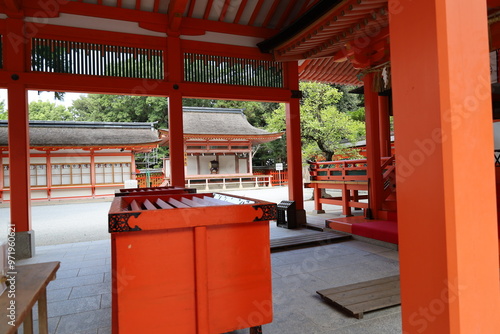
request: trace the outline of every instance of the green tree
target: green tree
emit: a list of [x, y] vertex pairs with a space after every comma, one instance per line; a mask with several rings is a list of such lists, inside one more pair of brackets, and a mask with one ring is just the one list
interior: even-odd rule
[[168, 126], [168, 99], [163, 97], [137, 96], [107, 95], [88, 95], [74, 101], [71, 110], [77, 117], [78, 121], [111, 122], [158, 122], [158, 126], [163, 128]]
[[[327, 160], [331, 160], [335, 154], [350, 157], [357, 157], [357, 151], [349, 146], [364, 137], [364, 123], [359, 121], [353, 120], [348, 114], [338, 111], [336, 105], [343, 95], [337, 89], [325, 84], [307, 82], [304, 82], [299, 85], [303, 93], [303, 98], [301, 102], [301, 124], [302, 144], [303, 154], [306, 159], [314, 158], [320, 155]], [[284, 131], [286, 126], [285, 121], [285, 111], [284, 106], [280, 106], [280, 108], [276, 109], [267, 120], [269, 131]]]
[[7, 112], [5, 108], [5, 101], [1, 100], [3, 101], [0, 101], [0, 120], [7, 120], [8, 116]]
[[57, 105], [53, 103], [46, 101], [34, 101], [29, 104], [29, 116], [30, 120], [41, 120], [64, 121], [74, 121], [75, 117], [65, 106], [61, 105]]
[[336, 104], [337, 109], [341, 112], [350, 113], [363, 108], [363, 95], [349, 93], [356, 88], [355, 86], [334, 84], [333, 83], [332, 87], [342, 94], [337, 103]]

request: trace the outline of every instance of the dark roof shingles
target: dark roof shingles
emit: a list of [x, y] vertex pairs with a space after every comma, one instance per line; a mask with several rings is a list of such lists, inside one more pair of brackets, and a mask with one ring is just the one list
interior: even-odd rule
[[[143, 127], [121, 127], [118, 122], [115, 126], [98, 126], [103, 124], [97, 123], [93, 127], [90, 123], [86, 126], [78, 127], [71, 126], [72, 124], [65, 126], [60, 123], [52, 127], [45, 124], [42, 126], [30, 125], [30, 147], [65, 146], [82, 147], [115, 146], [126, 145], [149, 144], [157, 143], [159, 140], [157, 134], [151, 128]], [[8, 140], [7, 126], [0, 126], [0, 146], [7, 146]]]

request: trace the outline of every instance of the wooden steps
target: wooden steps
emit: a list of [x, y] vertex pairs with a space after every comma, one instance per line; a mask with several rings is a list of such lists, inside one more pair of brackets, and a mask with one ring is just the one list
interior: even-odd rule
[[363, 318], [364, 313], [368, 312], [401, 304], [400, 291], [400, 277], [397, 275], [384, 278], [338, 287], [317, 291], [317, 292], [324, 300], [333, 305], [340, 308], [349, 314], [359, 319]]
[[313, 245], [321, 245], [333, 242], [343, 241], [352, 238], [347, 235], [342, 235], [330, 232], [319, 232], [317, 233], [300, 235], [296, 236], [286, 237], [274, 239], [271, 239], [271, 251], [275, 251], [296, 246]]

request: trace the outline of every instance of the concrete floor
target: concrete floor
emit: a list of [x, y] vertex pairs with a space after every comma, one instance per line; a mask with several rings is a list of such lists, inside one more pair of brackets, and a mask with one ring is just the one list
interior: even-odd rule
[[[272, 253], [274, 321], [263, 326], [264, 334], [348, 334], [358, 333], [381, 334], [402, 333], [400, 306], [368, 313], [360, 320], [348, 316], [322, 301], [315, 291], [338, 286], [395, 275], [399, 273], [398, 251], [356, 239], [313, 247], [307, 247]], [[48, 308], [50, 333], [57, 334], [96, 334], [111, 333], [111, 295], [110, 240], [107, 234], [98, 233], [104, 240], [64, 243], [37, 246], [35, 258], [18, 261], [18, 265], [38, 262], [61, 261], [61, 267], [57, 274], [57, 279], [48, 285]], [[94, 223], [84, 219], [94, 215], [99, 225], [107, 225], [107, 212], [110, 202], [99, 203], [67, 204], [55, 207], [50, 205], [43, 209], [34, 206], [34, 221], [39, 220], [36, 237], [45, 235], [44, 226], [41, 218], [58, 223], [54, 233], [61, 229], [81, 240], [93, 235], [88, 229]], [[279, 188], [263, 194], [246, 190], [240, 195], [279, 202], [286, 199], [286, 188]], [[314, 233], [309, 230], [288, 230], [277, 227], [271, 222], [271, 239], [304, 233]], [[44, 237], [44, 240], [71, 240], [75, 237], [66, 235], [64, 239]], [[338, 214], [338, 208], [327, 208], [327, 213]], [[306, 209], [310, 211], [312, 202], [306, 202]], [[249, 330], [238, 330], [231, 333], [245, 333]], [[88, 235], [80, 234], [86, 230]]]

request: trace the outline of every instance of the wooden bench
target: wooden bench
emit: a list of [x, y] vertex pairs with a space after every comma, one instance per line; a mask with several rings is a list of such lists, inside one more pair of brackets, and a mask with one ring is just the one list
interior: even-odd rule
[[[42, 263], [16, 266], [15, 271], [15, 289], [10, 290], [9, 286], [0, 297], [0, 333], [5, 334], [10, 334], [17, 333], [17, 329], [22, 323], [25, 334], [33, 334], [33, 323], [32, 308], [38, 301], [39, 334], [48, 334], [47, 303], [46, 288], [50, 281], [55, 280], [57, 269], [58, 271], [61, 262], [48, 262]], [[15, 311], [12, 312], [13, 318], [9, 318], [10, 312], [9, 308], [12, 300], [15, 300]], [[8, 295], [15, 292], [15, 299]]]

